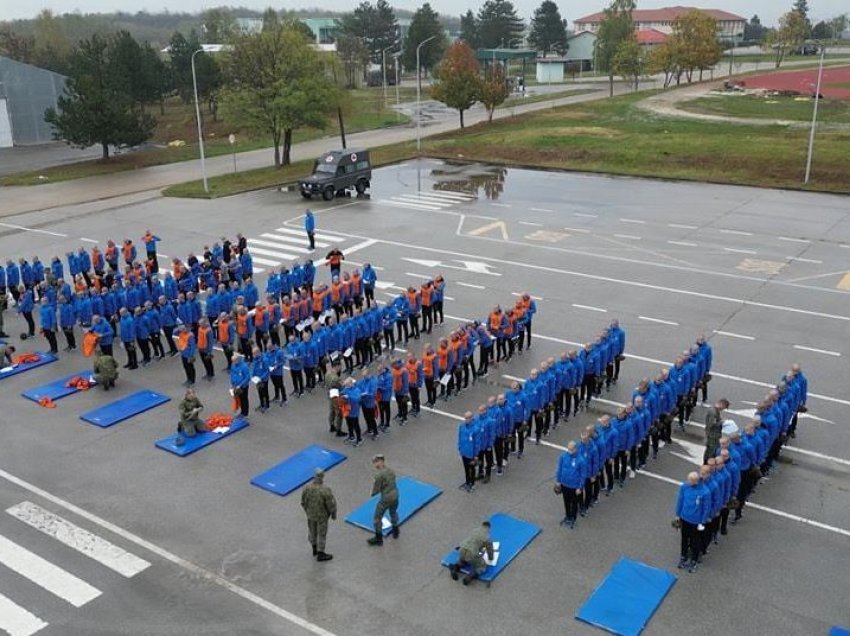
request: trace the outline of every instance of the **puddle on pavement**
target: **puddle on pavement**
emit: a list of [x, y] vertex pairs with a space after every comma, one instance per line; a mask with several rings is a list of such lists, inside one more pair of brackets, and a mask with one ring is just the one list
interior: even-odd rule
[[445, 163], [431, 170], [430, 176], [434, 181], [433, 188], [434, 192], [449, 192], [460, 193], [478, 196], [482, 193], [488, 200], [497, 200], [504, 190], [507, 168], [499, 166], [492, 166], [481, 164], [457, 164]]

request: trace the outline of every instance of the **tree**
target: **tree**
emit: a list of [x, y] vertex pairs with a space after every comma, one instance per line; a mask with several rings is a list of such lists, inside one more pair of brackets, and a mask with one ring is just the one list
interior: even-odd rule
[[269, 134], [273, 142], [275, 167], [290, 164], [292, 136], [295, 130], [306, 127], [323, 128], [330, 113], [335, 111], [339, 102], [339, 96], [320, 55], [311, 46], [303, 34], [291, 26], [281, 25], [278, 29], [243, 36], [234, 41], [233, 48], [225, 58], [226, 85], [221, 96], [222, 107], [233, 122], [260, 133]]
[[844, 30], [847, 29], [848, 23], [848, 14], [841, 14], [831, 19], [829, 22], [830, 37], [835, 40], [838, 40], [841, 36]]
[[34, 22], [33, 29], [35, 44], [34, 56], [31, 62], [38, 66], [64, 74], [67, 70], [70, 56], [73, 48], [65, 33], [60, 20], [49, 9], [44, 9], [38, 15]]
[[345, 33], [343, 33], [337, 37], [337, 54], [343, 66], [343, 70], [346, 78], [346, 87], [352, 89], [356, 87], [356, 79], [357, 73], [368, 65], [370, 57], [370, 52], [363, 42], [362, 38]]
[[622, 40], [618, 46], [612, 61], [613, 72], [620, 76], [625, 80], [633, 84], [634, 90], [638, 90], [639, 84], [639, 80], [644, 64], [642, 48], [637, 41], [636, 36], [628, 39]]
[[427, 2], [414, 13], [407, 35], [401, 59], [404, 68], [411, 69], [416, 69], [416, 49], [418, 44], [435, 35], [435, 39], [431, 41], [420, 49], [420, 67], [429, 70], [441, 59], [447, 45], [442, 25], [439, 20], [439, 14], [432, 10]]
[[609, 94], [613, 97], [613, 84], [615, 71], [613, 62], [618, 50], [620, 43], [634, 37], [634, 25], [630, 14], [636, 7], [634, 0], [612, 0], [611, 5], [604, 10], [604, 17], [600, 23], [595, 44], [595, 55], [597, 63], [600, 69], [608, 73], [609, 81]]
[[531, 30], [528, 38], [529, 44], [535, 48], [545, 56], [551, 51], [555, 51], [558, 55], [564, 55], [568, 47], [566, 25], [559, 12], [557, 5], [551, 0], [544, 0], [536, 10], [531, 22]]
[[828, 23], [824, 21], [820, 21], [812, 27], [811, 34], [811, 38], [817, 40], [825, 40], [831, 38], [831, 31], [830, 27]]
[[754, 15], [751, 19], [745, 26], [743, 40], [751, 42], [761, 42], [767, 34], [768, 29], [762, 25], [758, 15]]
[[284, 23], [302, 34], [310, 43], [315, 43], [316, 39], [316, 35], [304, 21], [297, 19], [288, 19]]
[[460, 19], [460, 32], [459, 39], [467, 43], [473, 49], [480, 48], [479, 28], [478, 21], [472, 10], [468, 10]]
[[479, 100], [486, 109], [488, 116], [488, 121], [492, 121], [494, 110], [506, 100], [510, 94], [510, 88], [507, 82], [504, 69], [501, 64], [490, 64], [487, 69], [484, 80], [480, 82], [480, 93]]
[[805, 18], [798, 11], [792, 10], [783, 15], [780, 19], [778, 29], [769, 32], [762, 45], [765, 50], [775, 52], [775, 67], [779, 68], [789, 50], [793, 50], [800, 47], [804, 43], [809, 31]]
[[652, 48], [648, 56], [647, 65], [650, 73], [655, 74], [660, 73], [664, 75], [664, 88], [668, 88], [674, 79], [678, 80], [681, 74], [680, 63], [680, 55], [677, 38], [669, 37], [666, 41]]
[[458, 41], [449, 46], [444, 56], [433, 72], [436, 82], [430, 87], [430, 93], [433, 98], [459, 111], [460, 127], [464, 127], [464, 111], [468, 109], [478, 101], [480, 96], [480, 68], [474, 52], [464, 41]]
[[275, 9], [269, 6], [263, 13], [262, 19], [263, 23], [262, 28], [263, 31], [268, 31], [276, 29], [280, 23], [279, 17]]
[[392, 8], [385, 0], [378, 0], [374, 6], [367, 1], [362, 3], [355, 8], [353, 12], [344, 16], [339, 22], [341, 34], [360, 38], [369, 51], [372, 62], [377, 64], [381, 63], [381, 51], [385, 48], [390, 47], [397, 43], [399, 32], [397, 21]]
[[680, 67], [687, 77], [688, 82], [692, 81], [693, 72], [699, 69], [701, 81], [703, 70], [711, 68], [719, 62], [722, 56], [722, 48], [717, 38], [717, 21], [709, 15], [699, 10], [692, 10], [678, 17], [673, 21], [672, 36], [677, 41], [676, 46], [679, 52], [679, 63]]
[[805, 27], [805, 34], [804, 39], [810, 36], [812, 28], [811, 22], [808, 16], [809, 9], [807, 0], [794, 0], [792, 12], [795, 12], [801, 16]]
[[218, 44], [223, 44], [228, 43], [238, 36], [240, 32], [236, 18], [233, 12], [229, 9], [225, 7], [219, 7], [206, 10], [201, 17], [205, 43]]
[[66, 141], [70, 145], [84, 148], [96, 144], [101, 146], [104, 161], [109, 158], [109, 146], [120, 147], [136, 146], [150, 138], [156, 122], [151, 116], [134, 108], [132, 96], [126, 93], [126, 80], [119, 75], [126, 70], [118, 63], [117, 38], [95, 35], [89, 39], [80, 42], [77, 50], [71, 55], [67, 80], [64, 93], [57, 101], [57, 109], [50, 108], [45, 113], [45, 120], [54, 127], [54, 138]]
[[514, 6], [510, 0], [487, 0], [479, 11], [477, 19], [478, 25], [478, 46], [482, 48], [497, 48], [503, 46], [510, 46], [511, 40], [522, 39], [524, 28], [524, 23], [517, 15]]

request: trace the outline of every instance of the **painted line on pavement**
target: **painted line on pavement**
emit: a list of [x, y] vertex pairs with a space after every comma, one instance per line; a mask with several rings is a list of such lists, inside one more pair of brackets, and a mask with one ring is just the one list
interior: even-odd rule
[[[545, 299], [542, 297], [529, 294], [529, 295], [531, 299], [541, 301]], [[523, 294], [522, 294], [518, 292], [511, 292], [511, 295], [514, 296], [518, 297], [522, 297]]]
[[724, 251], [731, 253], [751, 255], [756, 255], [758, 252], [755, 250], [743, 249], [724, 247]]
[[639, 224], [644, 224], [647, 223], [643, 220], [634, 219], [626, 218], [620, 218], [619, 221], [624, 223]]
[[603, 313], [607, 313], [607, 309], [591, 306], [572, 303], [572, 307], [585, 310], [598, 312]]
[[30, 228], [18, 225], [6, 223], [0, 223], [0, 226], [31, 232], [44, 234], [61, 237], [68, 237], [68, 234], [59, 233], [35, 228]]
[[80, 237], [80, 240], [84, 242], [94, 243], [95, 244], [100, 243], [97, 240], [84, 237]]
[[819, 260], [792, 256], [787, 256], [786, 259], [792, 261], [807, 263], [816, 264], [823, 264], [823, 261]]
[[130, 578], [150, 567], [150, 563], [96, 535], [29, 501], [25, 501], [5, 510], [10, 515], [82, 554], [100, 563], [125, 577]]
[[531, 211], [538, 212], [543, 212], [548, 213], [555, 212], [551, 209], [541, 208], [532, 207], [528, 209]]
[[629, 240], [642, 240], [641, 236], [622, 234], [614, 234], [613, 236], [616, 238], [624, 239]]
[[491, 203], [490, 205], [493, 207], [508, 208], [513, 207], [509, 204], [501, 203]]
[[415, 278], [426, 280], [431, 280], [432, 278], [431, 276], [414, 273], [406, 272], [405, 275], [410, 277]]
[[680, 241], [668, 240], [667, 243], [673, 245], [681, 246], [686, 247], [698, 247], [698, 244], [696, 243], [684, 241]]
[[823, 354], [835, 357], [840, 357], [841, 353], [836, 351], [826, 350], [815, 348], [799, 345], [794, 345], [794, 349], [805, 351]]
[[790, 237], [778, 236], [778, 240], [789, 242], [800, 243], [807, 244], [812, 242], [807, 239], [802, 239]]
[[742, 339], [752, 341], [756, 340], [756, 338], [751, 336], [734, 333], [720, 330], [714, 330], [713, 333], [723, 336], [734, 338]]
[[28, 579], [35, 584], [76, 607], [80, 607], [101, 595], [101, 591], [75, 576], [5, 537], [0, 534], [0, 562], [9, 569]]
[[599, 216], [596, 214], [591, 214], [575, 212], [574, 216], [585, 218], [596, 218]]
[[672, 321], [660, 319], [639, 315], [638, 318], [645, 321], [673, 326], [680, 326], [679, 323]]
[[683, 224], [671, 223], [667, 223], [668, 227], [680, 229], [697, 230], [698, 226], [689, 225]]
[[457, 281], [458, 285], [470, 288], [482, 290], [485, 290], [486, 288], [485, 286], [467, 283], [461, 281]]
[[0, 593], [0, 629], [12, 636], [31, 636], [49, 625], [47, 623], [24, 608], [16, 604], [5, 596]]
[[752, 232], [741, 231], [728, 229], [720, 229], [719, 232], [726, 234], [744, 236], [753, 236]]
[[179, 567], [223, 588], [260, 607], [318, 636], [335, 636], [333, 633], [303, 618], [276, 605], [219, 575], [182, 558], [108, 521], [5, 471], [0, 468], [0, 477], [105, 529]]
[[586, 229], [565, 227], [562, 229], [572, 232], [589, 234], [590, 230]]
[[[359, 267], [364, 267], [366, 262], [359, 262], [346, 259], [345, 263]], [[386, 268], [372, 264], [371, 266], [373, 270], [380, 271], [384, 271]]]
[[519, 221], [519, 224], [535, 227], [541, 227], [544, 225], [541, 223], [525, 221]]

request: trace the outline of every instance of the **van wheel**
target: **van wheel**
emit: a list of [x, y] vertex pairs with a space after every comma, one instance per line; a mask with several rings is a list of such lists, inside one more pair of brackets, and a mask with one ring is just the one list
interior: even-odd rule
[[333, 186], [327, 186], [323, 191], [322, 196], [325, 201], [329, 201], [333, 200], [335, 192]]
[[356, 182], [355, 187], [356, 191], [358, 195], [363, 195], [368, 187], [369, 187], [369, 183], [365, 179], [361, 179]]

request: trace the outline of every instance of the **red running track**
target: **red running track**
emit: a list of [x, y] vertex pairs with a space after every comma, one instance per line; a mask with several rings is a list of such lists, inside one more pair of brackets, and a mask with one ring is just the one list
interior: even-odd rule
[[[744, 78], [746, 88], [757, 88], [777, 90], [791, 90], [810, 95], [814, 93], [817, 80], [817, 69], [808, 70], [779, 72], [762, 75], [751, 76]], [[821, 94], [826, 98], [850, 99], [850, 66], [835, 68], [825, 68], [822, 81]], [[845, 87], [835, 85], [844, 83]]]

